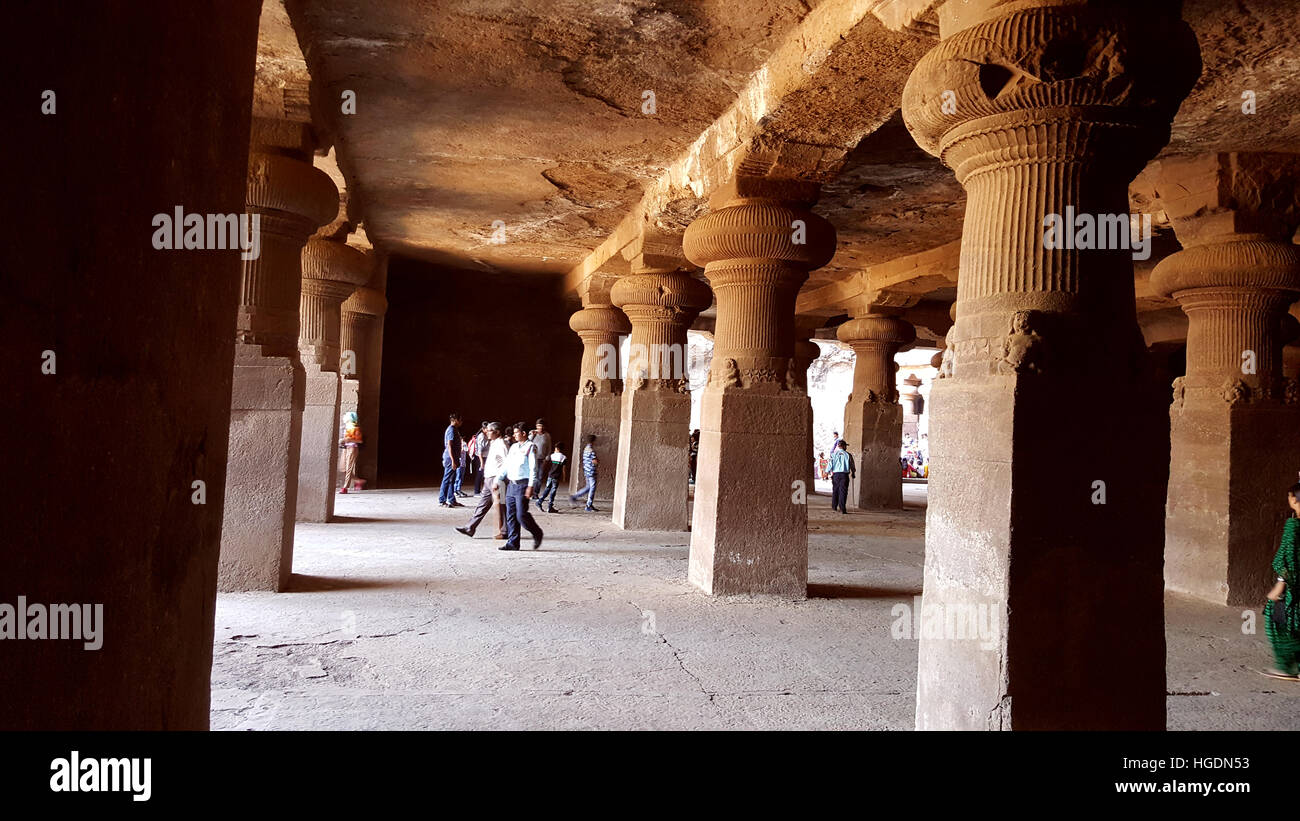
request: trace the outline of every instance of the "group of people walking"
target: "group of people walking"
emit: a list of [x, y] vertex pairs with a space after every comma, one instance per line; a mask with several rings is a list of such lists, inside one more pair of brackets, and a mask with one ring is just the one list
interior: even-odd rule
[[[500, 422], [484, 422], [471, 442], [462, 441], [458, 431], [461, 421], [458, 414], [452, 414], [444, 438], [443, 463], [444, 473], [439, 499], [440, 507], [464, 507], [457, 499], [457, 478], [463, 459], [475, 477], [474, 484], [478, 497], [468, 525], [454, 529], [471, 538], [491, 510], [496, 510], [496, 539], [506, 541], [499, 550], [519, 550], [523, 529], [533, 537], [533, 549], [540, 548], [544, 534], [530, 511], [530, 501], [537, 500], [539, 510], [557, 514], [555, 502], [559, 486], [567, 477], [567, 461], [563, 443], [553, 441], [544, 419], [537, 419], [531, 430], [523, 421], [504, 429]], [[580, 460], [586, 484], [583, 490], [569, 497], [572, 503], [586, 496], [585, 510], [593, 511], [598, 462], [595, 452], [595, 435], [587, 435]]]

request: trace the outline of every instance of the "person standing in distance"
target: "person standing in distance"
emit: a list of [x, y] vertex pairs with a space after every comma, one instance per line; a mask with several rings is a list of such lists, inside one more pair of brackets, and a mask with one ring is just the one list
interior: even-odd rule
[[458, 430], [461, 424], [461, 419], [458, 413], [452, 413], [449, 417], [449, 424], [444, 432], [442, 453], [443, 475], [440, 489], [439, 504], [443, 507], [463, 507], [462, 503], [456, 500], [455, 493], [456, 478], [460, 467], [461, 441]]

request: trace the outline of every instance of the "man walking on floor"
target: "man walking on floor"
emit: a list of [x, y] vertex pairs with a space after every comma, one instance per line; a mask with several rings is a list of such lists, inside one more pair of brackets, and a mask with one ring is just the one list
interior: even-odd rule
[[484, 438], [488, 446], [481, 473], [485, 478], [469, 523], [465, 526], [454, 528], [459, 532], [472, 538], [477, 528], [490, 509], [496, 508], [496, 539], [506, 539], [504, 508], [500, 495], [501, 487], [498, 482], [498, 476], [502, 473], [508, 451], [505, 442], [501, 437], [501, 426], [497, 421], [484, 424]]
[[510, 448], [498, 478], [506, 484], [506, 505], [507, 541], [499, 550], [520, 550], [520, 527], [527, 529], [534, 538], [533, 549], [539, 549], [544, 535], [528, 509], [529, 499], [537, 492], [541, 460], [537, 452], [535, 443], [528, 440], [527, 430], [522, 422], [515, 426], [515, 444]]
[[464, 507], [456, 498], [455, 493], [456, 478], [460, 466], [461, 442], [458, 430], [461, 424], [461, 419], [458, 413], [451, 413], [449, 419], [449, 424], [444, 433], [442, 454], [443, 472], [439, 500], [440, 507]]
[[580, 497], [586, 496], [586, 511], [593, 512], [597, 510], [593, 505], [594, 496], [597, 480], [598, 461], [594, 450], [595, 434], [590, 434], [585, 437], [585, 443], [582, 451], [581, 462], [586, 484], [583, 490], [571, 495], [570, 500], [575, 506]]

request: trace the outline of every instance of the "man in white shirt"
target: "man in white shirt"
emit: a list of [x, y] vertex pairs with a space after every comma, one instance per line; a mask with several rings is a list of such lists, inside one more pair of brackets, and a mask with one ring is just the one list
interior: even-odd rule
[[488, 443], [488, 448], [484, 461], [482, 473], [485, 479], [468, 526], [454, 528], [460, 533], [472, 537], [481, 521], [487, 514], [489, 508], [495, 507], [497, 527], [496, 539], [506, 540], [505, 525], [505, 510], [503, 501], [499, 493], [497, 478], [503, 469], [508, 451], [505, 441], [501, 437], [501, 425], [497, 422], [489, 422], [485, 427]]
[[528, 430], [522, 422], [515, 427], [515, 440], [498, 475], [499, 481], [505, 484], [507, 541], [499, 550], [520, 550], [520, 526], [529, 530], [534, 540], [533, 549], [539, 549], [544, 533], [528, 511], [528, 502], [538, 490], [541, 460], [537, 452], [535, 443], [528, 440]]

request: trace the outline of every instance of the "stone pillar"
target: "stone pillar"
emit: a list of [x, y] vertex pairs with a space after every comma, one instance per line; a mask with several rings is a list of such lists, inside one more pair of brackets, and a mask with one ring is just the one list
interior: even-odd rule
[[[13, 33], [0, 56], [0, 73], [17, 80], [0, 87], [0, 108], [6, 112], [6, 241], [0, 248], [3, 305], [0, 309], [0, 366], [6, 399], [4, 538], [0, 553], [0, 603], [16, 610], [19, 595], [30, 604], [84, 603], [102, 642], [34, 640], [15, 640], [15, 613], [6, 613], [0, 657], [0, 731], [199, 731], [209, 729], [217, 559], [220, 544], [234, 354], [234, 316], [239, 301], [240, 251], [153, 247], [154, 215], [243, 213], [260, 4], [207, 5], [143, 0], [127, 4], [7, 3], [5, 24]], [[28, 103], [36, 81], [57, 93], [57, 111], [44, 116]]]
[[611, 302], [623, 310], [631, 324], [628, 370], [622, 395], [613, 510], [613, 522], [621, 528], [631, 530], [687, 530], [688, 524], [690, 401], [686, 377], [687, 331], [699, 312], [708, 306], [712, 298], [707, 286], [687, 273], [679, 271], [654, 271], [621, 277], [610, 290]]
[[302, 248], [313, 231], [337, 215], [339, 194], [329, 177], [311, 165], [306, 156], [254, 152], [249, 156], [246, 210], [260, 219], [261, 256], [243, 262], [241, 298], [237, 321], [229, 453], [218, 581], [222, 591], [262, 590], [279, 591], [286, 587], [291, 571], [305, 387], [305, 376], [298, 349]]
[[576, 493], [586, 485], [581, 463], [581, 455], [586, 436], [594, 434], [597, 438], [595, 445], [600, 462], [597, 477], [596, 497], [601, 499], [613, 498], [619, 458], [623, 383], [619, 373], [620, 337], [631, 332], [632, 327], [623, 313], [610, 305], [593, 302], [572, 315], [569, 324], [583, 342], [583, 354], [575, 400], [575, 426], [569, 454], [570, 493]]
[[[342, 413], [353, 411], [357, 413], [363, 436], [363, 444], [358, 453], [357, 476], [366, 480], [373, 487], [375, 479], [375, 452], [378, 446], [380, 369], [383, 320], [388, 305], [383, 291], [369, 286], [359, 288], [341, 305], [341, 355], [340, 370], [343, 376], [343, 386], [340, 407]], [[362, 454], [368, 454], [370, 458], [362, 460]]]
[[1148, 360], [1136, 320], [1131, 250], [1088, 250], [1044, 242], [1048, 215], [1116, 215], [1115, 230], [1128, 225], [1128, 184], [1168, 140], [1171, 117], [1200, 73], [1196, 41], [1172, 2], [1128, 6], [1080, 0], [999, 5], [995, 0], [974, 0], [940, 8], [942, 42], [918, 63], [903, 93], [903, 118], [920, 146], [949, 164], [967, 191], [955, 324], [948, 339], [951, 375], [934, 382], [930, 404], [931, 475], [927, 516], [923, 612], [944, 624], [982, 618], [983, 631], [945, 629], [920, 635], [917, 716], [919, 729], [1164, 729], [1165, 721], [1162, 544], [1167, 450], [1159, 435], [1163, 401], [1151, 388]]
[[337, 474], [341, 385], [340, 372], [341, 305], [357, 288], [370, 278], [371, 266], [366, 253], [341, 242], [313, 237], [302, 250], [301, 323], [298, 344], [306, 376], [306, 392], [302, 418], [302, 446], [298, 477], [297, 521], [327, 522], [333, 514]]
[[919, 427], [920, 417], [923, 406], [923, 399], [919, 391], [922, 381], [913, 372], [901, 381], [903, 386], [900, 390], [900, 403], [903, 409], [902, 431], [904, 435], [919, 437], [920, 432]]
[[1296, 479], [1300, 458], [1295, 432], [1300, 429], [1300, 392], [1283, 378], [1282, 335], [1289, 305], [1300, 296], [1300, 254], [1294, 245], [1247, 233], [1189, 247], [1162, 260], [1151, 277], [1154, 290], [1177, 300], [1189, 319], [1186, 375], [1176, 380], [1171, 415], [1171, 462], [1166, 517], [1165, 576], [1169, 588], [1221, 604], [1254, 606], [1261, 601], [1275, 578], [1270, 566], [1289, 510], [1285, 505], [1285, 491]]
[[[821, 356], [821, 348], [810, 339], [816, 329], [797, 327], [794, 351], [793, 389], [801, 390], [808, 395], [808, 371], [812, 363]], [[817, 453], [814, 438], [814, 416], [810, 412], [807, 417], [805, 446], [806, 454], [806, 470], [805, 485], [807, 493], [812, 494], [815, 490]]]
[[835, 249], [835, 229], [810, 209], [818, 193], [815, 185], [739, 179], [713, 197], [712, 212], [688, 226], [683, 247], [690, 261], [703, 266], [717, 299], [715, 343], [709, 381], [704, 390], [688, 577], [691, 583], [712, 595], [769, 593], [798, 598], [807, 595], [807, 506], [796, 487], [807, 475], [811, 405], [805, 389], [807, 369], [795, 361], [795, 298], [809, 271], [830, 261]]
[[850, 482], [849, 499], [859, 509], [903, 508], [901, 469], [899, 459], [902, 440], [903, 412], [896, 387], [897, 366], [893, 360], [899, 349], [915, 340], [915, 329], [909, 322], [892, 317], [867, 314], [842, 324], [837, 331], [837, 337], [855, 352], [854, 386], [846, 405], [843, 437], [855, 457], [857, 477]]

